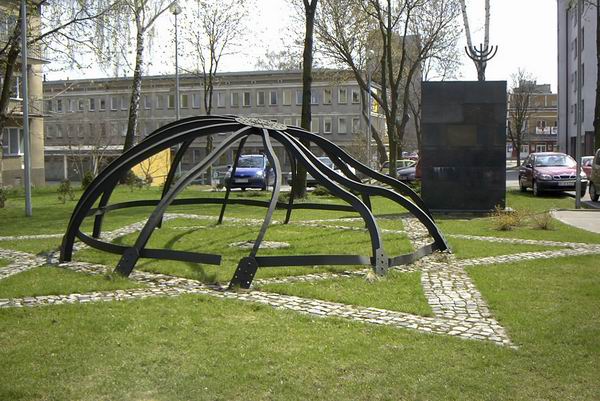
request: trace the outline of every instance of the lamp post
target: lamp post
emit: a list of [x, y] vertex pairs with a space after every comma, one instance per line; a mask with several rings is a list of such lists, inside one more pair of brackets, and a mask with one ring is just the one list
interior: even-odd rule
[[27, 64], [28, 60], [27, 47], [27, 23], [26, 2], [23, 0], [21, 2], [21, 48], [22, 70], [22, 85], [23, 107], [22, 111], [24, 143], [24, 178], [25, 194], [26, 216], [31, 217], [32, 215], [31, 188], [31, 163], [30, 146], [29, 123], [29, 103], [28, 98], [29, 94], [28, 85], [28, 68]]
[[577, 98], [576, 102], [577, 106], [577, 112], [575, 116], [577, 124], [576, 127], [576, 147], [575, 151], [576, 161], [576, 179], [575, 208], [577, 209], [581, 208], [581, 141], [582, 119], [584, 112], [582, 109], [582, 98], [581, 90], [583, 77], [582, 76], [581, 60], [582, 38], [581, 20], [582, 16], [582, 0], [578, 0], [577, 5], [577, 50], [576, 48], [577, 56], [577, 83], [576, 81], [577, 88], [576, 92]]
[[372, 103], [371, 90], [372, 74], [371, 67], [370, 63], [371, 57], [375, 52], [372, 50], [368, 50], [367, 53], [368, 54], [367, 59], [367, 86], [368, 108], [368, 115], [367, 140], [367, 163], [368, 167], [372, 167], [371, 142], [371, 131], [372, 127], [371, 116]]
[[[169, 6], [170, 12], [174, 15], [175, 23], [175, 98], [176, 120], [180, 120], [180, 107], [179, 80], [178, 57], [178, 16], [182, 11], [181, 7], [177, 1], [175, 1]], [[177, 166], [177, 171], [178, 175], [181, 175], [181, 162], [179, 162]], [[177, 149], [178, 151], [181, 145], [178, 145]]]

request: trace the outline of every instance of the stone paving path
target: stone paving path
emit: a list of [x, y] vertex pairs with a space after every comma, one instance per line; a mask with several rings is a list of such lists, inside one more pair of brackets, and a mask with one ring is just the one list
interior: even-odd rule
[[[516, 262], [526, 260], [590, 254], [600, 254], [600, 245], [568, 242], [528, 240], [478, 236], [452, 235], [452, 237], [482, 241], [561, 247], [561, 249], [461, 260], [457, 260], [452, 254], [435, 254], [422, 259], [411, 265], [395, 267], [394, 270], [405, 272], [420, 272], [423, 291], [435, 316], [427, 317], [401, 312], [285, 295], [253, 289], [249, 291], [227, 291], [217, 285], [207, 285], [195, 280], [134, 270], [129, 279], [145, 284], [143, 288], [75, 294], [53, 295], [6, 299], [0, 299], [0, 308], [11, 308], [78, 303], [127, 300], [161, 296], [178, 296], [182, 294], [199, 294], [222, 298], [269, 305], [273, 307], [321, 317], [338, 317], [366, 323], [412, 329], [429, 333], [450, 335], [468, 339], [489, 341], [502, 346], [514, 347], [504, 328], [495, 320], [485, 301], [464, 269], [469, 266]], [[12, 261], [9, 265], [0, 269], [0, 279], [37, 267], [48, 265], [60, 267], [87, 274], [108, 274], [112, 268], [101, 265], [82, 262], [71, 262], [59, 264], [56, 252], [44, 257], [11, 250], [0, 249], [0, 258]], [[278, 283], [292, 283], [366, 276], [371, 269], [362, 269], [335, 273], [322, 273], [254, 280], [255, 287]], [[402, 218], [404, 230], [385, 230], [385, 232], [406, 234], [416, 248], [432, 242], [425, 228], [416, 218]], [[306, 220], [294, 224], [352, 230], [365, 230], [360, 227], [334, 226], [326, 224], [331, 222], [360, 221], [360, 219]], [[140, 230], [145, 223], [141, 221], [104, 234], [103, 238], [108, 241]], [[215, 217], [190, 214], [165, 214], [165, 220], [182, 219], [215, 220]], [[56, 234], [10, 237], [12, 240], [46, 238], [56, 238]], [[256, 224], [256, 220], [248, 219], [228, 218], [227, 221], [237, 224]], [[77, 250], [85, 248], [84, 244], [78, 244]], [[8, 237], [0, 237], [1, 242]]]

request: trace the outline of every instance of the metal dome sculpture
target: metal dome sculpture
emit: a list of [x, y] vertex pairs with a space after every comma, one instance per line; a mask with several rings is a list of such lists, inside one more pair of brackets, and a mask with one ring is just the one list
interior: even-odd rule
[[[179, 120], [159, 128], [141, 142], [124, 153], [107, 166], [91, 183], [84, 192], [73, 212], [61, 245], [60, 261], [72, 260], [75, 238], [96, 249], [122, 255], [114, 271], [128, 277], [134, 268], [139, 258], [165, 259], [216, 265], [220, 265], [222, 255], [198, 253], [168, 249], [151, 249], [146, 246], [154, 230], [160, 226], [163, 215], [169, 205], [222, 204], [218, 224], [222, 223], [226, 205], [233, 204], [266, 207], [267, 213], [249, 255], [241, 259], [228, 286], [249, 288], [259, 267], [271, 267], [317, 265], [370, 265], [376, 273], [382, 275], [391, 267], [410, 263], [435, 251], [449, 250], [448, 246], [423, 202], [411, 188], [397, 180], [373, 170], [356, 160], [329, 140], [299, 128], [259, 119], [230, 116], [199, 116]], [[372, 255], [301, 255], [259, 256], [258, 251], [271, 222], [274, 210], [279, 207], [287, 209], [285, 224], [289, 223], [293, 209], [314, 209], [358, 212], [364, 221], [370, 237]], [[230, 199], [230, 182], [227, 186], [224, 198], [194, 198], [176, 199], [177, 195], [210, 167], [225, 151], [238, 142], [236, 155], [232, 168], [233, 176], [245, 142], [253, 135], [261, 138], [265, 153], [274, 171], [275, 179], [270, 201], [251, 199]], [[374, 195], [392, 200], [412, 213], [427, 229], [434, 242], [422, 247], [411, 253], [392, 257], [386, 256], [380, 230], [371, 209], [370, 199]], [[160, 152], [176, 146], [180, 146], [173, 159], [160, 200], [140, 200], [109, 204], [111, 194], [121, 178], [134, 166]], [[296, 174], [298, 164], [302, 164], [317, 182], [348, 204], [294, 203], [293, 190], [287, 203], [278, 201], [282, 179], [280, 163], [273, 149], [273, 141], [279, 142], [288, 154], [291, 163], [292, 177]], [[100, 240], [104, 216], [110, 211], [140, 206], [155, 206], [133, 246], [125, 246]], [[224, 133], [230, 134], [199, 163], [175, 181], [176, 169], [184, 154], [194, 140], [211, 135]], [[327, 155], [342, 174], [324, 165], [301, 141], [309, 141]], [[364, 183], [345, 165], [350, 165], [365, 176], [393, 188]], [[81, 225], [85, 218], [94, 216], [92, 236], [81, 232]]]

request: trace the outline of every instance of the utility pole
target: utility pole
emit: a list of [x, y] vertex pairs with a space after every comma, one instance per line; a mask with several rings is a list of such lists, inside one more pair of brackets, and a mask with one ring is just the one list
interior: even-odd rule
[[581, 53], [582, 49], [582, 30], [581, 26], [582, 8], [582, 0], [578, 0], [577, 5], [577, 67], [577, 100], [576, 127], [576, 149], [575, 153], [577, 165], [576, 172], [575, 208], [580, 210], [581, 206], [581, 141], [582, 119], [584, 112], [582, 108], [581, 90], [582, 84]]
[[24, 139], [24, 175], [25, 201], [26, 217], [32, 217], [31, 187], [31, 165], [30, 144], [29, 121], [29, 101], [28, 78], [28, 73], [27, 34], [27, 19], [26, 0], [21, 0], [21, 50], [22, 72], [22, 93], [23, 98], [22, 109], [23, 131]]

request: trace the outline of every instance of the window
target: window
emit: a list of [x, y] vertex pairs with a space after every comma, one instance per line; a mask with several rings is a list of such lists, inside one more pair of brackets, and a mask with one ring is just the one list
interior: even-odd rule
[[78, 102], [78, 108], [77, 108], [79, 112], [83, 112], [84, 110], [84, 99], [79, 99]]
[[156, 96], [157, 104], [157, 109], [164, 109], [165, 104], [164, 103], [164, 96], [162, 95], [158, 95]]
[[96, 105], [95, 98], [89, 98], [89, 111], [95, 111], [96, 107]]
[[58, 138], [62, 138], [63, 136], [62, 127], [61, 125], [57, 125], [56, 128], [56, 137]]
[[359, 89], [355, 88], [353, 88], [352, 91], [352, 103], [355, 104], [360, 103], [360, 94]]
[[[264, 106], [265, 104], [265, 92], [263, 91], [258, 91], [257, 94], [257, 106]], [[243, 104], [246, 106], [248, 106], [248, 104]]]
[[355, 133], [359, 133], [360, 131], [360, 118], [355, 117], [355, 118], [352, 119], [352, 132]]
[[319, 119], [314, 117], [311, 119], [310, 130], [311, 132], [315, 132], [316, 133], [320, 132]]
[[70, 124], [66, 126], [67, 136], [68, 138], [72, 138], [74, 135], [74, 129], [73, 125]]
[[57, 99], [56, 102], [56, 111], [62, 113], [63, 111], [63, 104], [62, 99]]
[[129, 101], [128, 101], [126, 96], [121, 96], [120, 103], [121, 101], [121, 110], [126, 110], [128, 109]]
[[54, 130], [54, 127], [51, 125], [47, 125], [45, 128], [46, 138], [51, 138]]
[[347, 89], [345, 88], [339, 88], [338, 91], [338, 104], [346, 104], [347, 102]]
[[315, 91], [311, 91], [311, 105], [318, 105], [318, 93]]
[[243, 92], [243, 106], [247, 107], [251, 105], [251, 93], [249, 92]]
[[277, 105], [277, 91], [270, 91], [269, 100], [269, 105]]
[[291, 104], [291, 98], [292, 94], [291, 90], [287, 89], [284, 89], [283, 92], [283, 105], [290, 106]]
[[111, 111], [114, 111], [118, 109], [118, 101], [119, 101], [118, 97], [114, 96], [112, 96], [111, 99]]
[[325, 88], [323, 91], [323, 104], [328, 105], [332, 104], [332, 89], [330, 88]]
[[181, 94], [180, 102], [181, 104], [181, 108], [188, 108], [189, 106], [189, 98], [188, 94]]
[[75, 100], [73, 99], [68, 99], [67, 102], [67, 111], [70, 112], [74, 112], [75, 106]]
[[175, 106], [175, 95], [171, 94], [169, 95], [168, 96], [168, 109], [173, 109]]
[[85, 126], [82, 124], [81, 123], [78, 127], [77, 134], [78, 137], [83, 138], [85, 135]]
[[13, 99], [18, 99], [18, 100], [22, 99], [21, 94], [22, 93], [21, 88], [21, 77], [19, 76], [13, 76], [12, 81], [11, 79], [10, 94], [10, 98]]
[[216, 92], [217, 107], [225, 107], [225, 97], [223, 92]]
[[341, 134], [346, 134], [347, 132], [347, 123], [346, 118], [339, 118], [338, 121], [338, 133]]
[[196, 108], [200, 108], [200, 94], [198, 93], [194, 93], [192, 96], [192, 107], [198, 109]]
[[296, 117], [295, 122], [297, 123], [295, 124], [297, 127], [301, 127], [301, 119], [300, 117]]
[[151, 95], [145, 95], [144, 98], [144, 107], [146, 110], [151, 109], [152, 103], [151, 99]]
[[234, 107], [239, 107], [239, 93], [237, 92], [232, 92], [231, 95], [231, 106]]
[[323, 123], [324, 123], [324, 127], [323, 132], [326, 134], [330, 134], [332, 131], [332, 119], [330, 118], [324, 118]]
[[105, 98], [101, 98], [99, 102], [99, 110], [102, 111], [106, 110], [106, 100]]
[[284, 118], [284, 125], [289, 126], [293, 125], [292, 124], [292, 119], [290, 118]]
[[14, 155], [14, 156], [23, 154], [23, 130], [19, 128], [5, 128], [3, 134], [3, 150], [5, 155]]
[[302, 99], [303, 95], [301, 90], [296, 90], [296, 105], [302, 105]]
[[53, 107], [52, 100], [47, 100], [46, 103], [46, 111], [47, 113], [51, 113], [53, 111]]

